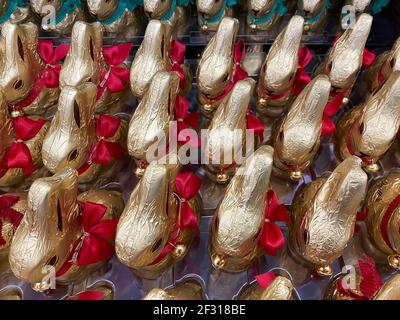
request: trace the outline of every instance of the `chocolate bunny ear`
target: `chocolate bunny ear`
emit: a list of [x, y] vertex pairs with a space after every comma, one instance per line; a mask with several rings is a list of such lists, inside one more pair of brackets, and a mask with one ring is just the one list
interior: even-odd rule
[[311, 163], [318, 150], [321, 132], [324, 109], [328, 99], [331, 86], [328, 77], [324, 75], [319, 75], [310, 82], [296, 99], [290, 107], [288, 112], [277, 125], [273, 137], [273, 142], [275, 150], [274, 157], [274, 164], [280, 169], [285, 171], [289, 174], [290, 178], [296, 180], [301, 178], [303, 172]]
[[395, 71], [379, 90], [370, 95], [367, 99], [365, 103], [345, 114], [339, 122], [335, 138], [336, 143], [335, 148], [336, 154], [342, 159], [350, 155], [356, 155], [361, 158], [366, 169], [371, 172], [378, 170], [377, 162], [385, 153], [393, 143], [398, 131], [400, 123], [400, 71]]
[[376, 294], [374, 298], [374, 300], [400, 300], [400, 275], [396, 274], [386, 281], [381, 288]]
[[205, 295], [203, 286], [194, 278], [188, 278], [172, 286], [165, 289], [155, 288], [149, 291], [143, 300], [205, 300]]
[[230, 93], [225, 97], [216, 112], [209, 126], [207, 133], [204, 153], [208, 160], [206, 167], [212, 178], [221, 183], [226, 183], [230, 178], [234, 171], [234, 159], [238, 152], [246, 147], [244, 143], [246, 134], [246, 115], [255, 84], [255, 81], [249, 78], [237, 82]]
[[90, 147], [95, 138], [95, 125], [94, 120], [95, 104], [97, 89], [93, 83], [89, 82], [77, 87], [64, 87], [61, 92], [56, 114], [52, 122], [49, 130], [43, 142], [42, 153], [43, 163], [50, 171], [54, 173], [66, 166], [78, 169], [82, 166], [88, 155]]
[[353, 6], [356, 13], [359, 14], [366, 12], [372, 1], [373, 0], [346, 0], [345, 4]]
[[361, 159], [352, 156], [347, 158], [327, 177], [320, 177], [297, 192], [293, 201], [292, 210], [293, 223], [290, 232], [290, 238], [293, 249], [308, 262], [314, 265], [318, 273], [322, 275], [331, 275], [332, 271], [330, 264], [340, 256], [353, 234], [357, 211], [365, 195], [367, 183], [367, 174], [361, 169]]
[[149, 87], [153, 76], [159, 71], [166, 71], [169, 66], [169, 59], [168, 52], [171, 40], [168, 34], [166, 24], [158, 20], [150, 20], [144, 36], [143, 41], [136, 54], [131, 66], [130, 73], [131, 90], [134, 96], [140, 99], [142, 98]]
[[50, 177], [37, 179], [32, 185], [28, 194], [28, 208], [21, 223], [14, 236], [14, 240], [11, 246], [9, 256], [11, 269], [16, 277], [33, 284], [40, 284], [43, 279], [43, 267], [46, 265], [53, 265], [57, 270], [65, 262], [71, 245], [81, 234], [77, 196], [78, 179], [76, 171], [70, 168], [66, 168], [55, 175]]
[[335, 42], [326, 56], [324, 62], [317, 68], [317, 74], [320, 73], [328, 75], [333, 87], [341, 91], [351, 89], [354, 84], [360, 70], [363, 64], [364, 50], [370, 31], [373, 19], [371, 15], [367, 14], [361, 14], [353, 28], [348, 28]]
[[238, 20], [233, 18], [223, 18], [216, 32], [207, 45], [203, 52], [197, 68], [197, 81], [200, 99], [203, 99], [199, 102], [205, 103], [203, 96], [211, 99], [219, 96], [230, 83], [234, 67], [235, 67], [234, 54], [235, 41], [239, 26]]
[[387, 263], [394, 269], [400, 269], [400, 235], [399, 231], [400, 223], [399, 199], [400, 189], [400, 171], [396, 169], [392, 169], [385, 177], [381, 178], [372, 185], [368, 191], [364, 205], [364, 212], [366, 212], [366, 222], [368, 237], [376, 249], [387, 259]]
[[105, 66], [104, 58], [102, 53], [103, 45], [103, 28], [99, 22], [89, 23], [79, 21], [74, 24], [72, 31], [70, 47], [69, 52], [65, 60], [60, 73], [60, 87], [62, 88], [66, 86], [78, 86], [86, 82], [91, 82], [98, 86], [100, 80], [101, 74]]
[[264, 211], [266, 200], [266, 193], [269, 185], [269, 181], [272, 168], [273, 147], [264, 145], [255, 151], [238, 170], [228, 186], [224, 197], [214, 217], [211, 233], [210, 255], [215, 268], [220, 268], [231, 271], [238, 271], [245, 270], [255, 257], [257, 257], [260, 253], [258, 242], [264, 220]]
[[[131, 119], [129, 126], [127, 143], [129, 154], [134, 157], [138, 168], [135, 173], [140, 177], [147, 164], [148, 157], [154, 155], [149, 153], [156, 145], [159, 142], [164, 138], [168, 140], [170, 121], [172, 121], [174, 116], [174, 108], [176, 99], [179, 92], [179, 77], [175, 72], [159, 71], [152, 79], [149, 87], [139, 104], [134, 114]], [[146, 163], [145, 166], [139, 164]]]

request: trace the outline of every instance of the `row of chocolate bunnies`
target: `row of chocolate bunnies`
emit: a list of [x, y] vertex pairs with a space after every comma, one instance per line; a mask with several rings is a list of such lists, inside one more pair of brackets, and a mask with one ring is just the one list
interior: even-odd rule
[[[289, 225], [289, 244], [299, 261], [326, 277], [332, 274], [331, 263], [339, 257], [353, 235], [357, 212], [363, 201], [369, 238], [375, 247], [375, 261], [399, 269], [398, 200], [400, 173], [394, 170], [367, 190], [367, 173], [378, 170], [378, 161], [394, 142], [399, 126], [400, 104], [400, 42], [396, 42], [392, 49], [377, 57], [365, 48], [373, 17], [362, 13], [354, 27], [338, 37], [312, 79], [303, 69], [313, 56], [300, 42], [305, 19], [295, 15], [274, 42], [261, 69], [258, 85], [240, 65], [246, 51], [243, 41], [236, 41], [238, 21], [232, 18], [224, 18], [203, 53], [197, 70], [198, 102], [209, 129], [205, 141], [188, 139], [183, 130], [198, 127], [198, 114], [188, 112], [187, 94], [191, 85], [190, 75], [184, 64], [184, 45], [170, 37], [169, 24], [151, 20], [129, 71], [124, 62], [131, 49], [130, 43], [102, 48], [102, 25], [76, 22], [72, 31], [71, 44], [54, 48], [49, 40], [38, 41], [38, 30], [34, 24], [4, 24], [0, 41], [1, 132], [2, 149], [0, 186], [8, 192], [0, 197], [0, 251], [3, 268], [10, 267], [15, 276], [26, 281], [39, 291], [47, 289], [42, 272], [44, 266], [51, 265], [57, 270], [57, 282], [63, 284], [82, 280], [116, 253], [118, 259], [142, 278], [155, 278], [186, 255], [194, 239], [199, 235], [200, 199], [198, 195], [201, 179], [183, 168], [174, 151], [157, 155], [168, 162], [147, 162], [148, 151], [161, 136], [175, 135], [179, 147], [203, 148], [210, 159], [204, 170], [217, 183], [230, 183], [211, 224], [210, 255], [214, 268], [235, 272], [244, 270], [263, 252], [274, 256], [284, 245], [284, 236], [275, 222], [286, 221]], [[340, 120], [335, 135], [336, 156], [342, 161], [333, 172], [316, 179], [296, 192], [290, 215], [268, 187], [273, 164], [285, 177], [297, 180], [312, 162], [319, 148], [321, 135], [332, 135], [336, 125], [330, 118], [346, 103], [362, 66], [369, 66], [366, 77], [370, 92], [363, 103], [345, 114]], [[256, 109], [262, 117], [277, 117], [270, 145], [261, 145], [238, 170], [234, 161], [213, 163], [212, 156], [217, 149], [232, 152], [245, 142], [235, 134], [236, 130], [253, 129], [257, 146], [264, 141], [264, 124], [250, 111], [249, 104], [255, 89], [257, 98]], [[115, 173], [115, 167], [127, 152], [136, 162], [136, 174], [142, 177], [125, 205], [119, 192], [111, 190], [91, 190], [78, 194], [78, 183], [86, 184]], [[362, 288], [346, 289], [338, 279], [330, 297], [352, 299], [399, 298], [398, 275], [382, 285], [372, 260], [359, 261], [361, 278], [376, 284], [372, 293], [365, 293]], [[291, 298], [292, 283], [268, 273], [261, 276], [254, 289], [261, 297], [279, 295], [283, 284]], [[118, 115], [129, 88], [139, 103], [129, 123]], [[42, 116], [54, 106], [58, 108], [51, 122]], [[176, 119], [175, 127], [169, 131], [170, 121]], [[45, 177], [47, 169], [54, 175]], [[30, 186], [28, 194], [21, 191]]]
[[[4, 0], [0, 5], [0, 25], [10, 19], [12, 23], [24, 23], [30, 21], [42, 19], [42, 30], [63, 34], [70, 33], [75, 21], [82, 21], [97, 20], [102, 24], [107, 32], [116, 33], [121, 33], [128, 37], [136, 35], [144, 21], [143, 10], [149, 18], [171, 22], [175, 32], [183, 31], [187, 25], [189, 11], [195, 0], [47, 0]], [[225, 17], [233, 17], [235, 6], [247, 13], [246, 23], [253, 29], [271, 30], [279, 21], [286, 12], [302, 15], [305, 19], [305, 31], [319, 31], [324, 27], [329, 10], [333, 7], [338, 7], [337, 1], [323, 0], [267, 0], [261, 1], [253, 0], [242, 3], [237, 0], [196, 0], [196, 7], [198, 15], [198, 25], [203, 30], [216, 30], [220, 21]], [[344, 6], [349, 5], [355, 8], [353, 14], [359, 15], [364, 12], [378, 13], [388, 4], [390, 0], [347, 0], [338, 2]]]

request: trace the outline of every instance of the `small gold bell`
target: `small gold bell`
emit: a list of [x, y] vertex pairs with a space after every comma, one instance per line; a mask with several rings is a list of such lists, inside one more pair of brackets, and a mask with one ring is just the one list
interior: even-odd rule
[[220, 183], [227, 183], [229, 179], [229, 176], [225, 173], [218, 173], [216, 177], [217, 182]]
[[291, 180], [296, 181], [300, 180], [302, 177], [302, 172], [300, 171], [291, 171], [289, 175]]
[[259, 104], [264, 106], [267, 105], [267, 100], [263, 98], [259, 98], [258, 102]]
[[225, 260], [221, 255], [217, 254], [213, 254], [211, 258], [212, 258], [212, 264], [215, 269], [219, 269], [223, 268], [225, 264]]
[[319, 275], [324, 277], [331, 276], [333, 273], [333, 271], [330, 265], [325, 265], [323, 266], [316, 266], [316, 271]]
[[388, 256], [388, 262], [391, 267], [397, 270], [400, 270], [400, 255], [396, 254], [395, 254]]
[[309, 24], [305, 24], [304, 27], [304, 31], [308, 32], [310, 29], [310, 28]]
[[201, 27], [201, 28], [203, 31], [207, 31], [208, 29], [208, 28], [207, 24], [203, 24]]
[[257, 26], [255, 24], [251, 24], [250, 27], [252, 30], [256, 30]]
[[183, 244], [177, 244], [172, 252], [172, 254], [175, 259], [179, 259], [182, 258], [185, 254], [187, 250], [186, 246]]
[[137, 167], [134, 172], [135, 175], [140, 178], [144, 175], [145, 172], [145, 168]]
[[205, 104], [204, 103], [203, 108], [206, 112], [212, 112], [214, 108], [213, 105], [209, 104]]
[[376, 163], [372, 163], [374, 164], [369, 164], [365, 166], [365, 170], [371, 173], [377, 173], [375, 172], [379, 171], [379, 165]]
[[347, 105], [349, 103], [349, 99], [346, 97], [344, 97], [342, 101], [343, 106], [344, 105]]
[[12, 110], [10, 114], [12, 118], [17, 118], [15, 117], [23, 116], [24, 114], [22, 110]]

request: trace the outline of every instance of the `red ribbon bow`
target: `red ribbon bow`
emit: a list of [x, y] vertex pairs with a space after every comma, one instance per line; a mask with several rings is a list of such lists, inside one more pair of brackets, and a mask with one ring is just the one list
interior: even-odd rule
[[182, 67], [181, 66], [184, 62], [184, 56], [186, 48], [184, 44], [177, 40], [172, 40], [170, 46], [171, 71], [175, 71], [178, 75], [180, 79], [180, 88], [183, 88], [185, 84], [185, 73]]
[[258, 283], [261, 287], [265, 289], [266, 288], [273, 282], [276, 277], [275, 273], [273, 272], [268, 272], [263, 274], [255, 276], [255, 278]]
[[176, 99], [174, 109], [175, 117], [177, 121], [176, 135], [179, 143], [184, 144], [189, 143], [191, 147], [196, 148], [201, 146], [201, 139], [196, 136], [194, 137], [190, 137], [183, 134], [182, 130], [191, 128], [196, 129], [199, 127], [199, 113], [195, 112], [189, 113], [189, 101], [185, 97], [179, 96]]
[[390, 241], [388, 229], [389, 222], [393, 214], [400, 204], [400, 195], [397, 195], [392, 201], [387, 208], [383, 217], [382, 218], [380, 225], [380, 229], [382, 237], [386, 244], [393, 252], [398, 253], [396, 249], [393, 247], [391, 242]]
[[102, 261], [108, 260], [114, 253], [114, 247], [113, 242], [115, 238], [118, 219], [103, 219], [107, 209], [107, 207], [101, 204], [87, 201], [88, 202], [81, 202], [82, 216], [81, 221], [83, 232], [82, 237], [77, 241], [75, 243], [67, 259], [67, 260], [57, 273], [59, 277], [69, 270], [73, 263], [80, 265], [87, 265]]
[[360, 222], [365, 220], [368, 214], [368, 208], [366, 207], [364, 207], [363, 210], [357, 212], [356, 219], [356, 221], [354, 232], [357, 233], [360, 231], [360, 226], [357, 222]]
[[235, 44], [233, 52], [233, 59], [234, 65], [231, 79], [229, 83], [220, 95], [214, 98], [205, 98], [209, 103], [213, 103], [222, 99], [229, 93], [237, 82], [244, 79], [248, 77], [248, 73], [241, 67], [241, 62], [243, 59], [246, 51], [245, 48], [245, 44], [244, 40], [238, 40]]
[[345, 289], [342, 282], [342, 279], [339, 280], [337, 284], [337, 288], [339, 292], [352, 298], [356, 300], [369, 300], [374, 297], [374, 296], [382, 286], [382, 282], [380, 277], [376, 269], [373, 259], [365, 255], [367, 261], [358, 260], [359, 267], [361, 276], [360, 289], [362, 296], [354, 292], [350, 289]]
[[27, 97], [23, 100], [17, 103], [10, 106], [13, 110], [20, 110], [32, 104], [34, 100], [38, 97], [40, 93], [45, 87], [50, 88], [55, 88], [59, 86], [59, 76], [61, 69], [61, 65], [57, 63], [65, 58], [67, 54], [69, 49], [69, 45], [65, 44], [60, 45], [54, 49], [52, 41], [48, 40], [41, 40], [38, 44], [38, 52], [41, 58], [46, 65], [39, 73], [33, 86]]
[[0, 197], [0, 246], [2, 246], [6, 244], [6, 242], [2, 235], [2, 229], [4, 221], [6, 221], [10, 223], [16, 228], [20, 223], [24, 215], [12, 208], [13, 204], [14, 205], [20, 200], [19, 196], [15, 195], [3, 195], [1, 196]]
[[88, 291], [84, 291], [75, 296], [73, 300], [102, 300], [104, 297], [104, 293], [102, 292], [91, 290], [86, 290]]
[[285, 205], [279, 203], [279, 199], [273, 190], [268, 190], [266, 198], [266, 203], [264, 215], [265, 215], [265, 220], [260, 238], [259, 243], [264, 249], [268, 255], [276, 256], [277, 250], [283, 249], [284, 245], [285, 240], [282, 232], [276, 222], [281, 221], [285, 222], [290, 221], [290, 217], [286, 208]]
[[6, 173], [8, 169], [15, 168], [20, 168], [23, 170], [23, 174], [26, 176], [32, 173], [36, 169], [32, 159], [30, 151], [27, 145], [23, 142], [34, 138], [41, 129], [45, 123], [45, 120], [41, 118], [34, 120], [24, 116], [20, 116], [13, 119], [12, 124], [15, 134], [16, 141], [12, 142], [12, 143], [8, 149], [2, 162], [0, 165], [0, 176], [2, 176]]
[[168, 241], [167, 243], [161, 251], [159, 255], [151, 264], [152, 265], [156, 264], [162, 260], [173, 250], [177, 243], [180, 231], [186, 228], [192, 228], [199, 236], [199, 223], [197, 215], [193, 209], [189, 204], [188, 201], [194, 198], [200, 190], [201, 184], [201, 179], [197, 176], [191, 173], [182, 173], [177, 175], [175, 183], [176, 191], [176, 195], [180, 202], [178, 220], [174, 225]]
[[84, 172], [89, 168], [92, 163], [103, 165], [109, 165], [113, 156], [116, 159], [122, 158], [125, 153], [125, 149], [117, 143], [109, 141], [106, 139], [113, 137], [116, 133], [120, 125], [121, 120], [120, 117], [103, 114], [96, 118], [96, 134], [98, 138], [98, 142], [92, 145], [89, 154], [88, 158], [84, 164], [78, 169], [78, 174], [82, 174]]
[[298, 51], [298, 68], [296, 72], [292, 88], [280, 94], [271, 94], [265, 93], [259, 86], [259, 94], [264, 97], [268, 100], [277, 100], [287, 96], [291, 93], [296, 96], [298, 96], [307, 84], [311, 81], [311, 77], [309, 75], [305, 70], [306, 66], [309, 64], [312, 58], [312, 54], [310, 50], [306, 47], [301, 47]]
[[254, 131], [254, 133], [258, 138], [260, 143], [263, 142], [264, 138], [264, 125], [259, 119], [259, 118], [254, 115], [250, 113], [247, 113], [246, 118], [246, 128]]
[[110, 68], [107, 70], [103, 70], [102, 75], [101, 73], [99, 88], [97, 98], [99, 99], [103, 94], [107, 88], [111, 93], [116, 93], [122, 91], [125, 87], [125, 86], [129, 81], [130, 76], [130, 72], [128, 68], [121, 66], [128, 56], [132, 48], [132, 43], [124, 43], [118, 45], [107, 47], [103, 49], [103, 55], [107, 64]]

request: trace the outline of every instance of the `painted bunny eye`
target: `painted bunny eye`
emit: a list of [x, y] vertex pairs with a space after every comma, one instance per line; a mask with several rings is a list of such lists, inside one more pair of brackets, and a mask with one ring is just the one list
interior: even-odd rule
[[60, 232], [63, 232], [63, 228], [62, 213], [61, 206], [59, 201], [57, 201], [57, 227]]
[[15, 90], [19, 90], [23, 88], [23, 81], [19, 79], [20, 80], [15, 81], [13, 85], [13, 87]]
[[304, 244], [307, 245], [309, 244], [309, 233], [307, 229], [305, 229], [303, 233], [303, 236]]
[[56, 266], [56, 265], [58, 262], [58, 257], [56, 256], [54, 256], [50, 259], [49, 259], [47, 263], [46, 264], [46, 265], [51, 266]]
[[72, 150], [69, 154], [67, 158], [68, 161], [70, 162], [76, 159], [77, 158], [79, 153], [77, 149], [73, 149], [75, 150]]
[[393, 69], [395, 65], [395, 60], [393, 57], [390, 61], [390, 67]]
[[74, 118], [75, 122], [79, 129], [81, 127], [80, 116], [80, 112], [79, 107], [76, 101], [75, 100], [74, 107]]
[[229, 78], [229, 73], [226, 73], [224, 76], [223, 80], [221, 81], [226, 82]]
[[332, 61], [328, 64], [327, 69], [329, 71], [331, 71], [333, 66], [333, 62]]
[[155, 252], [158, 248], [159, 249], [162, 243], [162, 238], [160, 238], [153, 246], [151, 250], [153, 251], [151, 252]]
[[20, 57], [24, 62], [25, 58], [24, 50], [21, 38], [18, 35], [17, 39], [18, 53]]
[[362, 134], [363, 133], [365, 128], [364, 123], [360, 123], [362, 124], [359, 126], [359, 133]]

